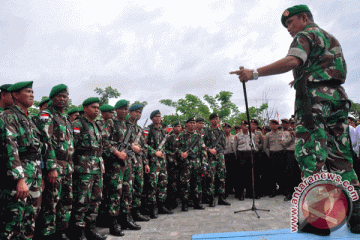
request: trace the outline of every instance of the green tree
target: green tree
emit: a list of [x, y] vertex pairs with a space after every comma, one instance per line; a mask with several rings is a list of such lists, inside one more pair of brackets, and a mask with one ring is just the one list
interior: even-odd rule
[[148, 103], [147, 101], [139, 102], [141, 101], [137, 101], [133, 102], [130, 106], [137, 104], [139, 104], [145, 107]]
[[360, 103], [354, 103], [352, 100], [351, 102], [351, 107], [349, 113], [353, 115], [356, 119], [359, 119], [360, 117]]
[[116, 98], [120, 97], [121, 94], [116, 90], [118, 89], [114, 89], [110, 86], [109, 86], [104, 90], [100, 88], [96, 88], [94, 91], [99, 95], [100, 95], [100, 103], [99, 101], [100, 106], [104, 104], [108, 104], [110, 98]]

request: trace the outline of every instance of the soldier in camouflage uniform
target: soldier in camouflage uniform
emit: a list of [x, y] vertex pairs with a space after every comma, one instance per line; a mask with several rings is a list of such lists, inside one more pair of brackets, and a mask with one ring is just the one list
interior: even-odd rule
[[[95, 120], [99, 113], [99, 98], [94, 97], [86, 99], [83, 103], [84, 115], [73, 123], [74, 139], [75, 151], [73, 159], [74, 164], [73, 185], [73, 195], [74, 199], [73, 206], [72, 218], [74, 221], [74, 239], [105, 239], [107, 237], [96, 230], [96, 220], [98, 213], [98, 209], [102, 199], [104, 164], [102, 156], [103, 147], [104, 139], [103, 141], [102, 128], [95, 121]], [[84, 234], [86, 231], [86, 238]]]
[[57, 170], [58, 176], [55, 183], [52, 183], [45, 178], [45, 189], [43, 195], [43, 213], [41, 217], [43, 224], [41, 227], [42, 238], [52, 238], [57, 230], [57, 235], [58, 239], [68, 239], [64, 231], [68, 228], [71, 213], [73, 197], [72, 186], [72, 174], [74, 170], [74, 165], [72, 160], [72, 156], [74, 152], [74, 148], [73, 131], [69, 120], [64, 112], [66, 106], [69, 98], [67, 85], [61, 84], [52, 88], [49, 96], [52, 101], [40, 114], [40, 121], [38, 126], [41, 131], [42, 129], [43, 137], [51, 145], [47, 149], [45, 156], [50, 155], [49, 151], [54, 151], [58, 166]]
[[77, 119], [79, 115], [79, 111], [78, 108], [74, 108], [70, 109], [67, 113], [67, 114], [71, 123], [75, 121], [76, 117]]
[[161, 120], [161, 114], [159, 110], [156, 110], [151, 113], [150, 118], [153, 123], [149, 125], [148, 129], [148, 134], [146, 138], [146, 141], [148, 145], [148, 156], [149, 160], [150, 172], [147, 179], [147, 200], [150, 210], [150, 218], [157, 218], [157, 202], [159, 206], [159, 213], [172, 214], [173, 212], [167, 209], [165, 205], [167, 189], [167, 171], [165, 151], [165, 143], [160, 150], [159, 146], [168, 133], [162, 129]]
[[201, 203], [202, 197], [202, 177], [208, 165], [206, 155], [206, 148], [201, 135], [195, 129], [195, 124], [196, 118], [192, 117], [186, 121], [187, 128], [184, 133], [179, 134], [179, 144], [178, 151], [182, 157], [179, 159], [180, 171], [180, 183], [181, 189], [182, 207], [182, 211], [188, 211], [188, 204], [190, 192], [191, 188], [193, 188], [194, 198], [194, 209], [205, 210]]
[[10, 92], [8, 90], [9, 87], [13, 85], [11, 84], [5, 84], [1, 86], [0, 87], [0, 113], [4, 111], [7, 107], [9, 107], [13, 106], [14, 103]]
[[[295, 112], [296, 129], [295, 152], [296, 157], [305, 178], [319, 172], [329, 171], [341, 175], [343, 181], [348, 180], [360, 194], [360, 184], [353, 168], [353, 161], [350, 148], [347, 118], [350, 106], [350, 102], [341, 84], [345, 82], [347, 69], [341, 47], [337, 39], [315, 24], [310, 9], [305, 5], [296, 5], [285, 10], [281, 19], [283, 25], [294, 38], [286, 57], [276, 62], [260, 68], [255, 71], [251, 69], [238, 70], [230, 73], [239, 75], [240, 80], [245, 82], [263, 76], [278, 74], [293, 70], [295, 80], [290, 83], [296, 89]], [[353, 212], [349, 221], [349, 225], [352, 232], [360, 233], [360, 199], [354, 203]], [[331, 234], [326, 229], [322, 234]]]
[[145, 143], [145, 139], [142, 133], [143, 131], [141, 127], [137, 125], [137, 121], [141, 118], [143, 106], [139, 104], [133, 104], [129, 109], [129, 118], [125, 121], [128, 128], [132, 127], [133, 131], [132, 130], [131, 145], [136, 146], [140, 149], [139, 153], [135, 152], [135, 156], [132, 160], [133, 187], [132, 202], [132, 210], [131, 210], [134, 221], [149, 221], [150, 218], [140, 213], [142, 194], [143, 196], [144, 184], [144, 171], [147, 175], [150, 171], [147, 156], [147, 146]]
[[[216, 204], [214, 199], [215, 191], [215, 182], [216, 176], [219, 181], [219, 185], [218, 192], [219, 196], [218, 205], [231, 205], [225, 199], [225, 185], [226, 171], [224, 155], [225, 145], [225, 134], [219, 126], [219, 118], [217, 113], [212, 113], [209, 118], [210, 122], [210, 126], [204, 129], [204, 141], [207, 148], [208, 154], [208, 159], [209, 167], [208, 172], [209, 182], [206, 188], [206, 192], [209, 197], [211, 207], [215, 207]], [[215, 145], [218, 140], [218, 143], [215, 147]]]
[[[119, 221], [122, 229], [141, 230], [141, 226], [135, 223], [132, 217], [131, 212], [131, 208], [133, 192], [133, 176], [132, 163], [137, 160], [133, 159], [136, 158], [135, 153], [138, 153], [142, 150], [136, 146], [132, 146], [128, 153], [128, 157], [125, 163], [125, 167], [121, 169], [123, 174], [122, 183], [122, 192], [120, 202], [121, 207], [120, 210]], [[116, 127], [122, 130], [125, 138], [129, 134], [128, 144], [132, 145], [131, 144], [134, 140], [134, 134], [130, 134], [130, 130], [134, 131], [134, 128], [132, 124], [126, 124], [126, 116], [128, 115], [129, 105], [129, 101], [125, 100], [119, 100], [115, 106], [115, 110], [117, 114], [117, 118], [113, 121]], [[118, 141], [117, 144], [121, 144]]]
[[[41, 174], [40, 159], [42, 144], [40, 140], [40, 132], [32, 120], [32, 118], [28, 112], [28, 108], [32, 106], [34, 99], [32, 87], [32, 81], [16, 83], [7, 90], [12, 93], [15, 105], [6, 109], [1, 118], [0, 124], [2, 129], [0, 136], [2, 159], [0, 168], [2, 172], [1, 176], [2, 180], [1, 193], [0, 201], [3, 208], [1, 215], [0, 233], [1, 239], [32, 239], [34, 235], [35, 225], [35, 220], [39, 213], [41, 205]], [[49, 173], [47, 176], [50, 181], [56, 181], [57, 173], [55, 169], [57, 165], [53, 155], [50, 155], [46, 167]]]
[[176, 122], [172, 124], [173, 129], [173, 133], [169, 136], [166, 142], [165, 146], [167, 158], [168, 183], [167, 188], [167, 209], [175, 209], [177, 206], [177, 200], [179, 185], [178, 186], [179, 180], [179, 168], [178, 163], [179, 157], [176, 151], [179, 146], [179, 136], [181, 129], [181, 122]]

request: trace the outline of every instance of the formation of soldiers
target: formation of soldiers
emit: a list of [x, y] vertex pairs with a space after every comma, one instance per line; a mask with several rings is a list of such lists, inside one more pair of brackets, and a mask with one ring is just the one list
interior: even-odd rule
[[[0, 104], [1, 172], [1, 239], [106, 239], [106, 236], [98, 232], [96, 226], [108, 227], [113, 236], [123, 236], [125, 229], [140, 230], [141, 226], [135, 222], [158, 218], [158, 214], [172, 214], [180, 200], [182, 211], [188, 211], [189, 207], [200, 210], [205, 209], [204, 202], [211, 207], [218, 205], [231, 205], [226, 200], [227, 195], [235, 192], [235, 197], [242, 201], [246, 197], [253, 197], [251, 175], [251, 148], [253, 148], [255, 168], [255, 198], [267, 195], [274, 197], [278, 186], [285, 194], [288, 201], [293, 189], [300, 179], [300, 172], [294, 157], [294, 139], [293, 120], [282, 120], [283, 129], [278, 131], [279, 123], [275, 120], [271, 120], [270, 128], [258, 129], [258, 120], [251, 120], [252, 140], [250, 138], [246, 120], [239, 126], [235, 126], [236, 135], [231, 134], [232, 126], [226, 122], [220, 129], [218, 114], [214, 113], [209, 116], [209, 126], [205, 127], [205, 119], [192, 117], [187, 120], [185, 130], [180, 122], [173, 123], [171, 131], [163, 129], [160, 110], [153, 111], [150, 116], [152, 123], [145, 129], [136, 124], [142, 115], [143, 105], [135, 104], [129, 107], [129, 100], [120, 100], [114, 106], [106, 105], [99, 106], [99, 98], [95, 97], [89, 98], [84, 101], [81, 109], [72, 109], [65, 113], [69, 95], [68, 87], [63, 84], [53, 87], [48, 97], [40, 103], [40, 114], [33, 117], [27, 110], [33, 105], [34, 97], [32, 87], [33, 82], [20, 82], [12, 85], [7, 84], [0, 87], [1, 93]], [[286, 172], [289, 178], [285, 181], [277, 177], [282, 170]], [[102, 118], [97, 117], [101, 111]]]

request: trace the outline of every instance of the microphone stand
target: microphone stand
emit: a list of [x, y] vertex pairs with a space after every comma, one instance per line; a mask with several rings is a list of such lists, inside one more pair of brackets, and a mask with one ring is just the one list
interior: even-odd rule
[[[244, 212], [249, 211], [254, 211], [258, 218], [260, 218], [260, 217], [257, 212], [258, 211], [266, 211], [270, 212], [270, 210], [264, 209], [260, 209], [256, 208], [255, 203], [255, 190], [254, 185], [255, 187], [254, 168], [254, 154], [255, 148], [252, 139], [252, 135], [250, 123], [250, 118], [248, 106], [247, 96], [245, 82], [242, 82], [243, 86], [244, 96], [245, 101], [246, 109], [248, 124], [250, 140], [250, 142], [251, 152], [250, 150], [251, 155], [252, 175], [252, 191], [253, 203], [252, 208], [244, 210], [235, 211], [234, 213]], [[244, 69], [244, 67], [242, 66], [238, 69]]]

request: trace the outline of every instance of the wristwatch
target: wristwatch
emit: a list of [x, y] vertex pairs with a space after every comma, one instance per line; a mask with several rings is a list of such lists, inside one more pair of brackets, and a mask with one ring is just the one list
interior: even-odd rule
[[258, 69], [254, 69], [253, 74], [253, 79], [256, 80], [259, 78], [259, 74], [257, 70]]

